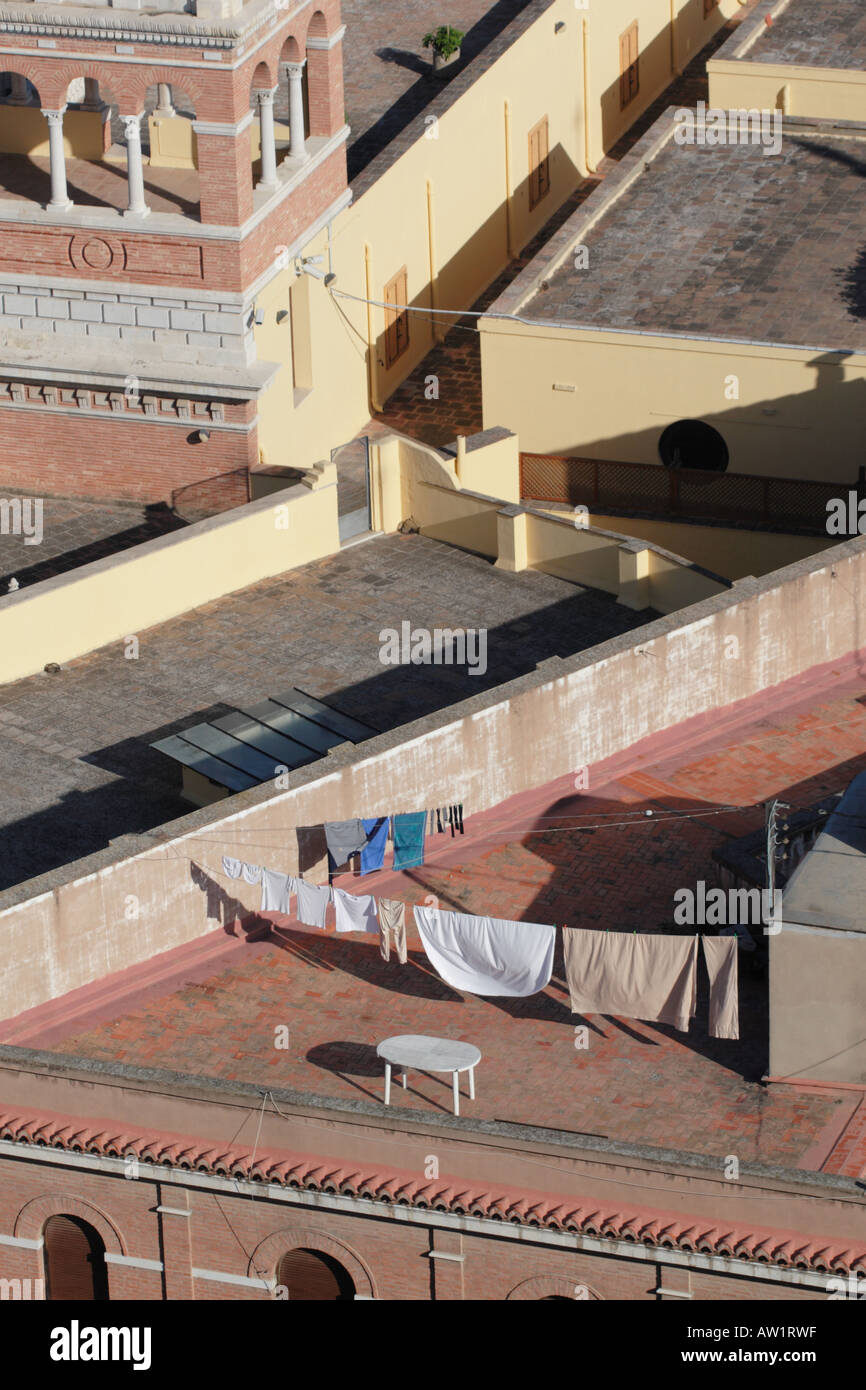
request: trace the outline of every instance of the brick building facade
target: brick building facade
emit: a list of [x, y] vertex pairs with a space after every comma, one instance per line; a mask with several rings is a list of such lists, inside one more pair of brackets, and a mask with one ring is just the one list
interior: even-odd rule
[[[123, 1067], [108, 1080], [92, 1073], [77, 1115], [5, 1103], [0, 1114], [0, 1297], [58, 1298], [71, 1277], [77, 1298], [94, 1298], [93, 1278], [103, 1277], [108, 1300], [386, 1299], [400, 1300], [819, 1300], [851, 1298], [866, 1276], [866, 1247], [844, 1235], [804, 1237], [802, 1228], [843, 1231], [853, 1195], [850, 1181], [777, 1169], [743, 1171], [736, 1195], [710, 1165], [662, 1150], [576, 1145], [570, 1152], [541, 1135], [518, 1139], [509, 1125], [386, 1119], [371, 1105], [343, 1106], [248, 1086], [213, 1088], [212, 1082], [152, 1072], [138, 1081]], [[81, 1098], [84, 1073], [71, 1062], [19, 1051], [3, 1061], [4, 1094]], [[196, 1135], [145, 1128], [128, 1120], [132, 1113], [171, 1121], [182, 1115]], [[246, 1125], [256, 1136], [247, 1145], [219, 1143], [212, 1131], [235, 1132]], [[82, 1239], [76, 1252], [56, 1239], [57, 1218]], [[103, 1118], [82, 1118], [101, 1105]], [[402, 1168], [386, 1161], [399, 1153]], [[538, 1188], [520, 1185], [530, 1175]]]
[[[0, 6], [3, 105], [0, 110], [0, 325], [3, 365], [0, 375], [0, 438], [3, 442], [3, 484], [26, 490], [171, 501], [176, 491], [204, 479], [231, 477], [236, 503], [247, 499], [246, 471], [258, 462], [257, 401], [280, 364], [255, 360], [256, 295], [348, 199], [342, 90], [342, 32], [338, 2], [220, 6], [201, 0], [195, 13], [159, 14], [95, 8], [71, 15], [66, 7], [37, 3], [26, 23], [12, 7]], [[22, 130], [44, 121], [49, 160], [13, 152]], [[102, 162], [82, 142], [83, 121], [101, 122], [106, 150]], [[290, 114], [282, 143], [275, 131], [274, 106]], [[183, 153], [158, 158], [157, 141], [169, 148], [167, 130]], [[150, 147], [150, 163], [143, 164], [142, 140]]]

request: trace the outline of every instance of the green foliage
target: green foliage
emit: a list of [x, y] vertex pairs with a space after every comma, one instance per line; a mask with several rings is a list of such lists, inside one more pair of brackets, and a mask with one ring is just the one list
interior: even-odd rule
[[428, 32], [421, 42], [425, 48], [430, 47], [441, 56], [446, 58], [451, 56], [458, 50], [465, 35], [462, 31], [447, 25], [441, 25], [434, 31]]

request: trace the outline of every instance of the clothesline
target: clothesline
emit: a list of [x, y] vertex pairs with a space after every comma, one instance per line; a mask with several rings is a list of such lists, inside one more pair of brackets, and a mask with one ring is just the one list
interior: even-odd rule
[[[713, 1037], [737, 1039], [737, 936], [673, 936], [578, 929], [562, 927], [565, 968], [572, 1012], [609, 1014], [665, 1023], [686, 1032], [696, 1011], [697, 943], [701, 940], [710, 980], [710, 1032]], [[455, 989], [484, 996], [524, 997], [544, 990], [551, 980], [556, 940], [556, 926], [478, 916], [414, 904], [414, 922], [429, 961], [441, 978]], [[407, 962], [405, 902], [352, 893], [223, 856], [223, 868], [228, 877], [262, 885], [261, 911], [292, 915], [292, 899], [297, 898], [297, 918], [305, 925], [325, 929], [328, 906], [334, 904], [337, 932], [379, 932], [381, 954], [387, 962], [393, 945], [401, 964]]]

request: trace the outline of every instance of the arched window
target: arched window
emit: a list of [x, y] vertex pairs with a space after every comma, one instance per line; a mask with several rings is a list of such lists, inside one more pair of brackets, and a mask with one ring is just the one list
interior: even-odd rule
[[681, 420], [667, 427], [659, 439], [659, 454], [665, 466], [672, 469], [691, 469], [715, 472], [723, 472], [727, 469], [729, 458], [728, 448], [721, 434], [712, 427], [699, 420]]
[[88, 1223], [76, 1217], [67, 1215], [54, 1215], [49, 1218], [44, 1228], [44, 1254], [46, 1278], [46, 1298], [52, 1301], [107, 1301], [109, 1297], [104, 1243], [96, 1230]]
[[286, 1289], [289, 1301], [348, 1301], [354, 1299], [355, 1289], [352, 1279], [342, 1265], [328, 1254], [308, 1249], [295, 1249], [283, 1255], [277, 1267], [277, 1284]]

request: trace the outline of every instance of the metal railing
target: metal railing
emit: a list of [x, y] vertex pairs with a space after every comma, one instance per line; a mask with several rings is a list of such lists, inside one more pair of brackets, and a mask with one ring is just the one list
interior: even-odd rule
[[597, 512], [634, 513], [684, 520], [727, 522], [761, 528], [790, 529], [813, 534], [826, 534], [827, 504], [832, 498], [846, 497], [851, 484], [691, 470], [675, 470], [659, 465], [521, 453], [521, 496], [525, 499], [586, 506]]

